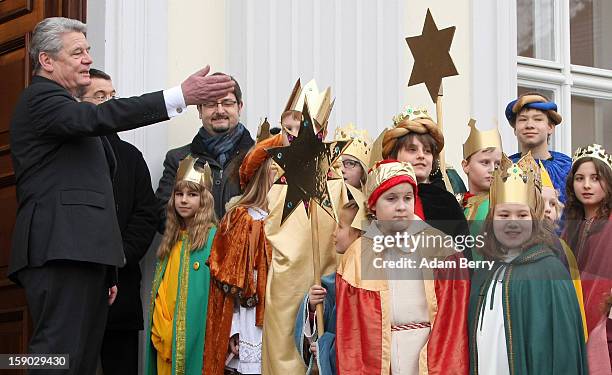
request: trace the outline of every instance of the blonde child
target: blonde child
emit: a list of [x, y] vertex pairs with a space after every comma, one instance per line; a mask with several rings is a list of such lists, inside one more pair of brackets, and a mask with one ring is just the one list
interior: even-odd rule
[[210, 168], [206, 164], [202, 170], [196, 166], [197, 159], [188, 157], [180, 163], [172, 195], [167, 206], [167, 219], [165, 232], [157, 254], [158, 259], [152, 288], [149, 321], [146, 337], [145, 371], [146, 375], [157, 374], [201, 374], [206, 324], [204, 318], [207, 308], [210, 274], [205, 262], [209, 255], [216, 228], [213, 198], [211, 194], [212, 182]]
[[265, 305], [264, 301], [268, 272], [271, 259], [271, 249], [267, 241], [264, 230], [264, 224], [268, 214], [268, 205], [267, 194], [274, 181], [276, 171], [266, 149], [282, 145], [282, 135], [278, 134], [256, 144], [245, 157], [240, 168], [240, 182], [244, 193], [227, 212], [220, 223], [208, 263], [210, 267], [213, 283], [210, 290], [208, 314], [206, 320], [209, 328], [206, 333], [204, 360], [204, 375], [223, 374], [226, 369], [233, 373], [248, 374], [261, 374], [262, 329]]
[[[320, 375], [329, 375], [336, 374], [336, 346], [335, 342], [336, 334], [336, 315], [335, 282], [337, 276], [335, 272], [322, 278], [321, 285], [317, 284], [311, 286], [308, 293], [302, 302], [297, 314], [294, 335], [297, 350], [302, 356], [305, 364], [308, 368], [308, 374], [313, 369], [315, 360]], [[339, 210], [338, 225], [334, 233], [334, 242], [337, 253], [341, 255], [361, 236], [361, 231], [351, 226], [360, 208], [355, 201], [351, 200]], [[324, 333], [321, 337], [317, 337], [317, 330], [315, 313], [317, 305], [322, 303], [324, 307]]]

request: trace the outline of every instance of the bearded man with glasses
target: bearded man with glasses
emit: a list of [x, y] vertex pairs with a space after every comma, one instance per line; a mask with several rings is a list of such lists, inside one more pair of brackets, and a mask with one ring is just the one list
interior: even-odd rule
[[[168, 151], [164, 163], [164, 171], [155, 194], [160, 201], [159, 214], [161, 219], [160, 232], [163, 232], [165, 221], [165, 208], [171, 194], [179, 162], [189, 155], [199, 159], [201, 163], [208, 162], [212, 171], [214, 207], [218, 220], [225, 214], [225, 205], [233, 197], [241, 194], [238, 172], [243, 159], [249, 149], [255, 144], [247, 128], [240, 121], [240, 114], [243, 107], [242, 94], [239, 84], [232, 76], [231, 78], [235, 85], [235, 90], [219, 100], [205, 102], [197, 106], [202, 125], [190, 144]], [[213, 76], [218, 75], [223, 73], [214, 73]]]

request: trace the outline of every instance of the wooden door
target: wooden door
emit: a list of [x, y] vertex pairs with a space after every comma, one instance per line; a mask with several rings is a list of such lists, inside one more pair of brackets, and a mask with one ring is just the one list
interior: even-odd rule
[[86, 0], [0, 0], [0, 353], [26, 353], [31, 327], [25, 296], [22, 289], [13, 284], [6, 276], [10, 255], [11, 240], [17, 208], [14, 171], [10, 154], [9, 125], [14, 107], [22, 90], [29, 84], [31, 76], [31, 66], [28, 51], [32, 30], [38, 22], [47, 17], [60, 16], [78, 19], [85, 22], [86, 12]]

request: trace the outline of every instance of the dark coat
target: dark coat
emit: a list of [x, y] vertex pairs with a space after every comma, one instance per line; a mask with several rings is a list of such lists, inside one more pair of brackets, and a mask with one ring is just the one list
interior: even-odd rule
[[100, 105], [77, 102], [68, 91], [55, 82], [35, 75], [30, 86], [21, 95], [10, 123], [10, 145], [16, 180], [18, 210], [13, 236], [11, 259], [8, 274], [15, 281], [16, 272], [26, 267], [38, 267], [51, 260], [58, 259], [89, 262], [121, 267], [125, 263], [121, 235], [116, 215], [112, 184], [116, 162], [108, 140], [102, 136], [167, 120], [168, 116], [162, 91], [131, 98], [111, 100]]
[[149, 170], [141, 152], [131, 144], [120, 139], [117, 134], [106, 136], [113, 150], [117, 163], [117, 170], [113, 184], [118, 222], [123, 242], [123, 249], [126, 259], [126, 265], [118, 270], [118, 292], [116, 300], [109, 310], [107, 329], [116, 330], [143, 330], [143, 314], [142, 303], [140, 295], [141, 277], [140, 261], [147, 251], [155, 234], [159, 219], [157, 213], [157, 200], [153, 192]]
[[160, 202], [159, 211], [159, 216], [161, 217], [160, 232], [163, 232], [166, 218], [166, 207], [173, 189], [179, 162], [190, 154], [203, 163], [208, 162], [212, 171], [213, 185], [214, 210], [219, 221], [225, 213], [225, 204], [233, 197], [241, 194], [239, 179], [239, 169], [246, 154], [254, 144], [254, 140], [251, 137], [248, 131], [245, 131], [234, 151], [234, 155], [224, 168], [211, 155], [206, 152], [198, 135], [195, 136], [191, 144], [186, 145], [168, 151], [164, 163], [164, 170], [155, 194]]

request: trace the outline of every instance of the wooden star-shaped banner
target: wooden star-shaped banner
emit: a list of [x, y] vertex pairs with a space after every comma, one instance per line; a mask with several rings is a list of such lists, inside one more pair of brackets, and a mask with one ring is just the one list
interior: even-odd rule
[[407, 37], [406, 41], [414, 57], [414, 66], [409, 80], [408, 87], [424, 82], [434, 103], [437, 99], [442, 82], [442, 78], [450, 76], [459, 75], [449, 53], [455, 30], [455, 26], [439, 30], [436, 25], [429, 9], [428, 9], [422, 33], [422, 35], [413, 37]]
[[316, 135], [313, 128], [314, 122], [309, 112], [306, 100], [303, 107], [302, 118], [298, 135], [289, 146], [272, 148], [267, 150], [275, 162], [285, 171], [284, 175], [288, 187], [285, 199], [281, 225], [302, 201], [318, 204], [334, 219], [333, 210], [327, 185], [328, 175], [330, 168], [345, 150], [351, 141], [322, 142]]

